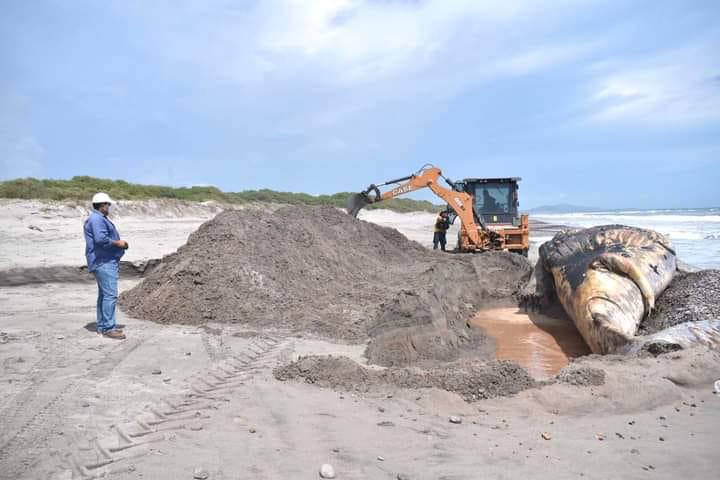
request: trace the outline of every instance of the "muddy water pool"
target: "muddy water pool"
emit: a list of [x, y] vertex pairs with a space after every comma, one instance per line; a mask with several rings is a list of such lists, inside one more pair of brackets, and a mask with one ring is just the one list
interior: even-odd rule
[[488, 309], [478, 312], [471, 322], [473, 326], [482, 328], [496, 342], [496, 358], [500, 360], [511, 360], [523, 366], [535, 379], [546, 379], [553, 376], [568, 364], [570, 359], [591, 353], [589, 349], [570, 319], [560, 312], [554, 312], [548, 315], [532, 312], [524, 312], [514, 306]]

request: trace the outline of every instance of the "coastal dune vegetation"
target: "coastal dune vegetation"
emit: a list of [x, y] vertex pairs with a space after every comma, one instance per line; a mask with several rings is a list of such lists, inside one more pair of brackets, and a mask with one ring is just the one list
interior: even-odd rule
[[[261, 202], [294, 205], [329, 205], [344, 208], [350, 192], [343, 192], [327, 195], [313, 195], [305, 193], [284, 192], [267, 189], [251, 190], [236, 192], [225, 192], [214, 186], [173, 187], [158, 185], [149, 185], [132, 183], [122, 180], [105, 179], [88, 176], [75, 176], [68, 180], [26, 178], [16, 179], [0, 182], [0, 198], [52, 200], [68, 200], [87, 201], [94, 193], [102, 191], [119, 200], [171, 199], [200, 202], [212, 201], [230, 204], [241, 204]], [[432, 212], [443, 208], [428, 201], [409, 199], [392, 199], [374, 205], [370, 205], [366, 208], [383, 208], [399, 212], [427, 211]]]

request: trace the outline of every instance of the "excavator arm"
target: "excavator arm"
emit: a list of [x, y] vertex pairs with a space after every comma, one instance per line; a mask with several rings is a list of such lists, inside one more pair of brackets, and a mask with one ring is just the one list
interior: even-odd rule
[[[461, 220], [461, 227], [467, 235], [473, 246], [479, 250], [488, 250], [488, 243], [492, 238], [494, 233], [486, 228], [475, 211], [472, 198], [468, 193], [454, 190], [452, 181], [443, 176], [439, 168], [432, 166], [425, 166], [413, 175], [389, 181], [378, 185], [372, 184], [365, 190], [350, 197], [347, 204], [347, 210], [350, 215], [356, 216], [362, 208], [370, 204], [394, 198], [424, 188], [428, 188], [447, 203]], [[379, 188], [383, 186], [400, 184], [394, 188], [383, 193]], [[452, 188], [447, 188], [437, 183], [441, 177]]]

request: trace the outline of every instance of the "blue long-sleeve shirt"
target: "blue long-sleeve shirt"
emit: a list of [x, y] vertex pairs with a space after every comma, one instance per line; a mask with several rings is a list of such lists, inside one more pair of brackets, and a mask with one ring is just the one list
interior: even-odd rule
[[85, 253], [89, 271], [93, 273], [99, 266], [111, 261], [118, 261], [125, 253], [124, 249], [114, 246], [112, 242], [120, 239], [119, 233], [114, 225], [110, 220], [97, 210], [94, 209], [84, 224], [84, 235], [86, 244]]

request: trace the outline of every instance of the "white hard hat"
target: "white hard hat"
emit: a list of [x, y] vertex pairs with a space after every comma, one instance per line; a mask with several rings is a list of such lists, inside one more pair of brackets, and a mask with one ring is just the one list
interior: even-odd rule
[[108, 203], [112, 204], [115, 203], [110, 197], [109, 195], [103, 192], [99, 192], [94, 195], [92, 199], [92, 203], [95, 204], [104, 203]]

